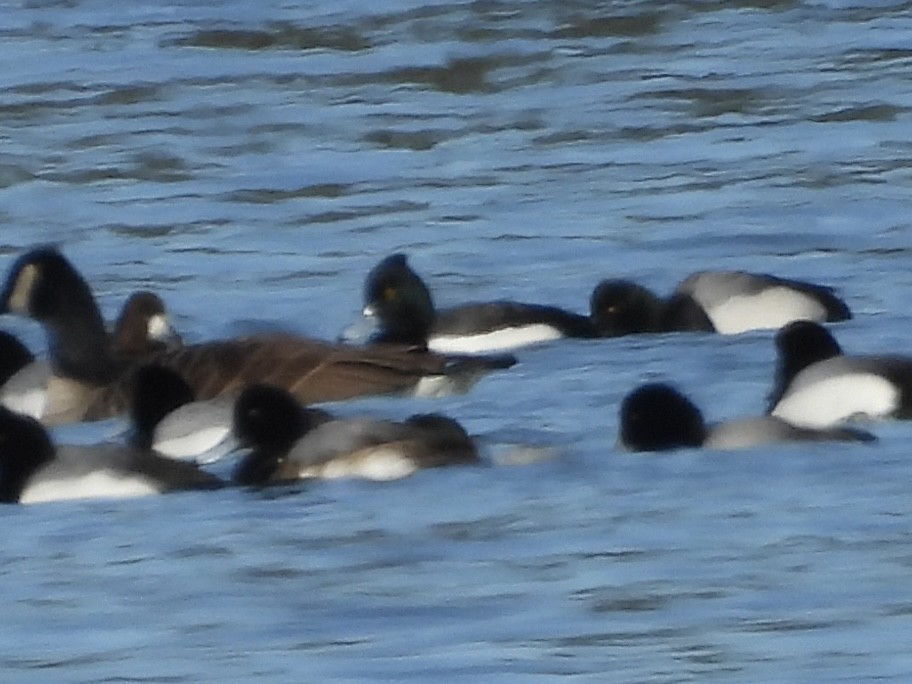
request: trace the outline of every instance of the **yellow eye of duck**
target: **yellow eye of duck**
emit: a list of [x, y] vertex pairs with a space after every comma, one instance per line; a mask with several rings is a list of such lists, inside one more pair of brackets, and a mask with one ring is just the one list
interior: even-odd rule
[[395, 287], [387, 287], [383, 293], [383, 298], [387, 301], [391, 301], [396, 297], [397, 291]]

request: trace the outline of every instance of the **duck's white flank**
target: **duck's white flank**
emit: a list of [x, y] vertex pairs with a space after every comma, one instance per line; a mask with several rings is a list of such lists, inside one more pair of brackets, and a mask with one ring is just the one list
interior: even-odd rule
[[734, 296], [713, 306], [708, 307], [707, 314], [718, 332], [722, 334], [738, 334], [749, 330], [778, 329], [795, 320], [806, 320], [823, 321], [826, 317], [826, 309], [812, 297], [786, 287], [772, 287], [756, 294]]
[[353, 477], [379, 481], [388, 481], [406, 477], [414, 473], [418, 468], [412, 460], [404, 456], [396, 447], [379, 446], [370, 449], [366, 449], [344, 457], [332, 459], [325, 462], [302, 467], [299, 477], [307, 478], [335, 479]]
[[[153, 449], [166, 456], [177, 459], [200, 460], [207, 462], [218, 459], [226, 453], [222, 448], [229, 440], [231, 429], [234, 397], [218, 397], [214, 399], [195, 401], [179, 407], [166, 416], [158, 425], [155, 430]], [[204, 454], [208, 456], [204, 459], [198, 459]]]
[[831, 427], [854, 416], [865, 416], [875, 418], [887, 417], [897, 409], [900, 393], [896, 386], [883, 377], [874, 373], [854, 372], [820, 380], [803, 386], [799, 385], [794, 391], [789, 391], [773, 409], [772, 414], [796, 425], [817, 428]]
[[27, 504], [64, 500], [102, 498], [128, 498], [158, 494], [160, 490], [153, 481], [141, 476], [126, 476], [104, 471], [94, 471], [76, 477], [55, 479], [42, 479], [34, 484], [27, 486], [20, 498], [20, 503]]
[[435, 352], [455, 354], [462, 353], [468, 354], [486, 352], [506, 351], [533, 344], [561, 338], [563, 333], [548, 324], [537, 323], [528, 325], [500, 329], [494, 331], [472, 335], [449, 336], [449, 335], [432, 336], [428, 343], [429, 349]]
[[230, 428], [223, 426], [206, 426], [185, 434], [164, 436], [154, 442], [153, 449], [162, 455], [179, 460], [196, 460], [204, 454], [211, 454], [204, 462], [210, 462], [222, 457], [227, 450], [218, 449], [218, 455], [215, 454], [216, 449], [226, 442], [230, 434]]

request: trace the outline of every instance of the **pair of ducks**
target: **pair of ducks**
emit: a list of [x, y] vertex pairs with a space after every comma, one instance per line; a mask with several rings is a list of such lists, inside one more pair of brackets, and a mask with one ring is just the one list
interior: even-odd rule
[[707, 426], [698, 408], [675, 388], [663, 383], [652, 383], [641, 386], [625, 397], [620, 408], [620, 442], [632, 451], [657, 451], [687, 447], [704, 447], [718, 449], [736, 449], [781, 442], [800, 441], [836, 441], [869, 442], [875, 439], [871, 433], [842, 425], [857, 417], [872, 419], [912, 419], [912, 357], [897, 355], [850, 356], [845, 354], [831, 333], [818, 323], [810, 321], [795, 321], [776, 334], [777, 360], [776, 376], [766, 415]]
[[143, 365], [135, 372], [135, 390], [130, 410], [132, 433], [128, 443], [55, 447], [44, 427], [36, 420], [0, 406], [0, 503], [28, 503], [82, 498], [138, 496], [178, 490], [216, 489], [227, 485], [258, 486], [314, 478], [330, 478], [356, 475], [380, 481], [408, 476], [418, 469], [476, 462], [479, 456], [470, 437], [457, 422], [439, 414], [417, 414], [402, 422], [365, 419], [335, 419], [321, 409], [305, 408], [285, 390], [257, 383], [244, 389], [233, 406], [233, 429], [240, 446], [246, 450], [228, 483], [191, 463], [163, 456], [152, 448], [156, 426], [168, 413], [193, 400], [192, 391], [178, 374], [161, 366]]
[[431, 350], [446, 353], [471, 353], [510, 350], [533, 343], [567, 337], [590, 339], [645, 333], [696, 331], [736, 334], [750, 330], [777, 329], [796, 319], [835, 322], [852, 318], [848, 307], [829, 287], [767, 275], [733, 271], [707, 271], [695, 273], [683, 280], [669, 297], [663, 299], [648, 289], [629, 280], [602, 280], [592, 291], [587, 316], [552, 306], [506, 301], [483, 302], [436, 310], [430, 290], [421, 277], [411, 268], [405, 255], [397, 253], [383, 259], [369, 272], [364, 285], [364, 314], [376, 320], [379, 329], [373, 336], [374, 341], [427, 346]]

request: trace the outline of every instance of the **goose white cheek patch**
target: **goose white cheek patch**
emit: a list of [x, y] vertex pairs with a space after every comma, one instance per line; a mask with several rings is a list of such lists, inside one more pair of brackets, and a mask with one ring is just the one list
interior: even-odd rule
[[775, 287], [754, 295], [746, 295], [736, 296], [710, 308], [707, 312], [717, 331], [722, 334], [738, 334], [749, 330], [768, 329], [778, 329], [795, 320], [810, 320], [823, 321], [827, 315], [825, 309], [812, 298], [790, 289], [781, 287]]
[[130, 498], [158, 494], [159, 490], [151, 481], [140, 476], [119, 476], [111, 472], [97, 471], [79, 477], [43, 480], [31, 486], [27, 486], [20, 499], [20, 503], [29, 504], [63, 500], [107, 498]]
[[831, 427], [853, 416], [862, 415], [874, 418], [887, 417], [897, 409], [900, 391], [890, 382], [881, 376], [868, 373], [852, 373], [818, 381], [787, 393], [773, 409], [772, 414], [796, 425], [816, 428]]
[[562, 334], [553, 327], [543, 324], [533, 324], [524, 326], [513, 327], [475, 335], [447, 336], [434, 336], [429, 341], [428, 346], [432, 351], [440, 353], [472, 353], [502, 351], [509, 350], [532, 344], [561, 338]]
[[171, 327], [167, 316], [160, 314], [156, 314], [149, 318], [147, 326], [147, 332], [150, 339], [157, 340], [162, 340], [171, 334]]

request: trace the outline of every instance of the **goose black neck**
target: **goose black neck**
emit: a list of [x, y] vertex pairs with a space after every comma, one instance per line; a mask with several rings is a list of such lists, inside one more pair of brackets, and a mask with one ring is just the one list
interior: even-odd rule
[[93, 302], [90, 310], [61, 312], [45, 322], [48, 339], [49, 355], [53, 369], [59, 375], [94, 384], [107, 384], [117, 377], [121, 369], [119, 364], [115, 361], [100, 313]]

